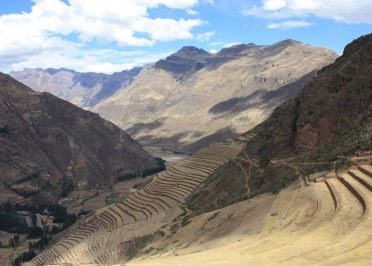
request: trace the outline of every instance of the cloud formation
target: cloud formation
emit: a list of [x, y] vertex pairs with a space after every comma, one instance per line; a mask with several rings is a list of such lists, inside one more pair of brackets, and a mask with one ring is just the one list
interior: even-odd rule
[[306, 21], [296, 21], [288, 20], [290, 21], [285, 21], [277, 23], [272, 23], [268, 25], [267, 24], [267, 28], [272, 29], [291, 29], [296, 28], [307, 27], [312, 25], [314, 24]]
[[36, 56], [51, 56], [51, 60], [56, 57], [62, 60], [78, 60], [84, 58], [83, 49], [91, 42], [97, 41], [108, 44], [112, 43], [121, 46], [149, 46], [159, 42], [187, 39], [195, 38], [191, 30], [205, 22], [196, 18], [188, 19], [182, 18], [178, 19], [170, 18], [150, 18], [148, 11], [161, 5], [171, 9], [185, 10], [185, 14], [198, 4], [198, 0], [124, 0], [70, 0], [66, 1], [60, 0], [33, 0], [34, 4], [28, 13], [0, 15], [0, 31], [4, 37], [0, 43], [0, 69], [17, 68], [25, 62], [32, 63]]
[[367, 23], [372, 24], [372, 0], [296, 0], [261, 0], [261, 7], [254, 6], [243, 11], [243, 14], [268, 19], [274, 19], [303, 18], [313, 16], [330, 19], [341, 22], [348, 23]]

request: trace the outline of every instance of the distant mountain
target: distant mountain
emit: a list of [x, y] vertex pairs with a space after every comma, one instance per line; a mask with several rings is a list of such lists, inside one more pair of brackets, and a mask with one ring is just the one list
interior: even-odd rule
[[8, 199], [17, 198], [31, 199], [41, 202], [49, 202], [54, 201], [72, 189], [87, 189], [103, 185], [109, 185], [116, 181], [118, 176], [140, 172], [157, 167], [157, 161], [142, 149], [140, 145], [115, 125], [101, 118], [97, 114], [85, 111], [66, 101], [60, 99], [48, 93], [40, 93], [34, 91], [10, 77], [0, 73], [0, 187], [1, 193], [9, 194]]
[[44, 70], [39, 68], [35, 69], [26, 68], [22, 71], [11, 72], [10, 74], [13, 78], [39, 92], [48, 92], [53, 94], [58, 97], [71, 102], [81, 107], [88, 109], [105, 99], [113, 95], [118, 90], [126, 87], [130, 85], [141, 70], [142, 69], [138, 67], [132, 69], [114, 73], [110, 75], [108, 74], [88, 72], [89, 73], [82, 73], [67, 69], [53, 69], [49, 68]]
[[214, 141], [224, 139], [235, 136], [248, 130], [264, 120], [269, 116], [274, 108], [284, 101], [297, 96], [305, 84], [311, 80], [319, 69], [333, 62], [337, 57], [336, 53], [323, 48], [317, 48], [292, 40], [287, 40], [271, 45], [243, 44], [224, 49], [216, 54], [209, 53], [201, 49], [188, 46], [150, 66], [145, 67], [130, 86], [101, 102], [92, 109], [124, 129], [143, 144], [162, 148], [194, 152]]

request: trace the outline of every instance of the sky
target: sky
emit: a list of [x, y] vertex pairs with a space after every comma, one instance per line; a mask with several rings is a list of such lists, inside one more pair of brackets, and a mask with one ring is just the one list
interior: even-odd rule
[[343, 47], [356, 38], [372, 32], [372, 0], [0, 0], [0, 71], [7, 73], [26, 68], [67, 68], [83, 72], [98, 72], [111, 73], [154, 62], [186, 46], [192, 45], [213, 53], [217, 52], [226, 47], [241, 43], [270, 44], [286, 39], [294, 39], [318, 47], [326, 47], [342, 55]]

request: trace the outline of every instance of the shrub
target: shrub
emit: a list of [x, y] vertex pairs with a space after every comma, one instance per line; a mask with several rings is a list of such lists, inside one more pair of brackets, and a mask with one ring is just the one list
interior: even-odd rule
[[2, 126], [4, 127], [0, 127], [0, 134], [4, 134], [8, 135], [9, 134], [9, 130], [7, 125]]
[[65, 180], [63, 180], [62, 191], [61, 196], [63, 197], [67, 197], [72, 191], [74, 188], [73, 182], [70, 180], [63, 179]]

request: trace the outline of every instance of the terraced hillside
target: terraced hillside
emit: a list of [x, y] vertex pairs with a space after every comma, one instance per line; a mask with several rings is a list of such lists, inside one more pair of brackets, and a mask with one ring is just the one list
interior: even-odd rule
[[[262, 196], [195, 217], [188, 225], [180, 229], [170, 238], [160, 244], [152, 246], [154, 250], [161, 250], [161, 253], [154, 253], [127, 264], [132, 266], [183, 265], [294, 265], [371, 265], [372, 259], [371, 249], [372, 245], [372, 164], [368, 163], [354, 167], [345, 172], [339, 173], [337, 177], [332, 173], [326, 176], [296, 184], [284, 190], [278, 195], [272, 195], [266, 194]], [[176, 239], [181, 240], [174, 244]]]
[[186, 198], [212, 173], [218, 168], [241, 151], [244, 143], [232, 142], [227, 144], [221, 143], [214, 144], [191, 157], [186, 159], [155, 176], [145, 187], [134, 193], [122, 202], [104, 208], [79, 223], [54, 246], [37, 256], [32, 262], [38, 265], [71, 263], [77, 265], [93, 263], [112, 264], [124, 259], [132, 252], [134, 247], [142, 242], [147, 238], [174, 219], [184, 213], [184, 203]]

